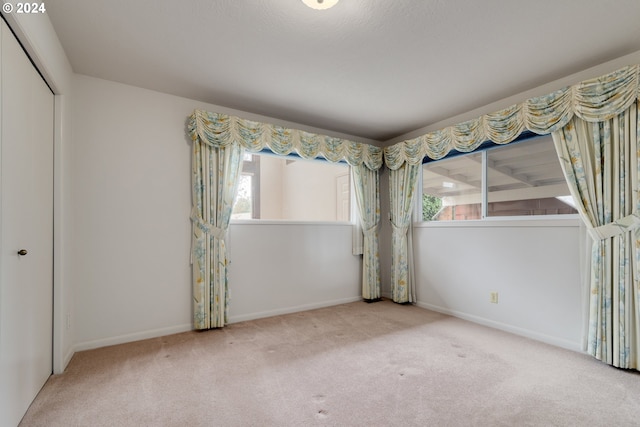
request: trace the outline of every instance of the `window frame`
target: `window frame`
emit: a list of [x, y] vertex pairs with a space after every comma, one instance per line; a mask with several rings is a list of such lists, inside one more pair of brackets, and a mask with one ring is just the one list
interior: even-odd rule
[[240, 175], [247, 175], [251, 176], [251, 210], [252, 218], [259, 219], [260, 213], [260, 177], [259, 173], [260, 167], [260, 157], [254, 153], [244, 153], [251, 155], [252, 160], [243, 160], [243, 164], [241, 167], [241, 171]]
[[[491, 150], [498, 149], [505, 146], [549, 136], [536, 134], [530, 131], [524, 131], [518, 137], [508, 144], [497, 144], [491, 141], [484, 141], [477, 149], [470, 152], [462, 152], [453, 150], [441, 159], [435, 160], [425, 157], [422, 162], [417, 179], [412, 218], [414, 226], [423, 227], [446, 227], [493, 226], [565, 226], [569, 223], [579, 224], [580, 214], [525, 215], [513, 216], [488, 216], [488, 154]], [[424, 165], [442, 160], [469, 154], [480, 152], [482, 157], [481, 172], [481, 219], [459, 220], [424, 221], [422, 216], [423, 176]]]
[[[260, 218], [242, 219], [230, 218], [230, 225], [327, 225], [331, 225], [352, 226], [356, 224], [357, 212], [355, 205], [356, 201], [351, 172], [351, 167], [346, 160], [341, 160], [337, 162], [332, 162], [322, 157], [318, 157], [311, 159], [306, 159], [294, 152], [286, 155], [277, 154], [266, 148], [257, 152], [245, 152], [245, 154], [257, 155], [258, 160], [261, 155], [271, 156], [286, 160], [296, 160], [312, 162], [323, 162], [336, 165], [338, 164], [347, 166], [350, 186], [350, 206], [349, 213], [350, 219], [347, 221], [331, 221], [309, 220], [279, 219], [264, 219]], [[257, 198], [258, 204], [260, 199], [259, 191], [260, 191], [259, 180], [252, 179], [252, 193], [254, 190], [254, 181], [258, 181], [257, 192]], [[253, 176], [256, 177], [256, 171], [259, 167], [252, 169]], [[252, 217], [254, 214], [253, 209], [256, 209], [252, 203]], [[243, 169], [240, 174], [245, 174]]]

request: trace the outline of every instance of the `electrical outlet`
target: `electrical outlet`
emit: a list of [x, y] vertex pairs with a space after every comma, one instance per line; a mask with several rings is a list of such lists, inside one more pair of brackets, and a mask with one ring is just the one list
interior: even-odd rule
[[493, 291], [495, 292], [490, 292], [490, 303], [492, 303], [497, 304], [498, 302], [498, 292], [497, 292]]

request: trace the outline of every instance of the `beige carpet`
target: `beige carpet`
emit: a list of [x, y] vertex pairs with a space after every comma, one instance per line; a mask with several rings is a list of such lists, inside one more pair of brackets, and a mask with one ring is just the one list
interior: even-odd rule
[[225, 329], [181, 334], [77, 353], [64, 374], [50, 378], [22, 421], [21, 426], [625, 426], [640, 425], [640, 374], [611, 368], [587, 356], [540, 343], [411, 306], [402, 306], [387, 301], [371, 304], [357, 303], [229, 325]]

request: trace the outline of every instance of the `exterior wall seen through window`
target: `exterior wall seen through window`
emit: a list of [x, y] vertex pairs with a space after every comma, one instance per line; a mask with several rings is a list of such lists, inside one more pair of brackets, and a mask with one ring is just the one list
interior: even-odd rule
[[350, 196], [349, 166], [345, 163], [333, 163], [322, 160], [310, 160], [263, 154], [246, 153], [244, 159], [243, 168], [232, 216], [232, 220], [249, 219], [305, 221], [350, 221]]

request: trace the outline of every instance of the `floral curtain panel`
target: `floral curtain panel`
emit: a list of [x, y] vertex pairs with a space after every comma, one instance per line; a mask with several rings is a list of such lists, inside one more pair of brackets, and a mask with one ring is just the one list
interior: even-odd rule
[[362, 230], [364, 234], [363, 251], [363, 272], [362, 295], [365, 300], [376, 300], [380, 298], [380, 273], [378, 227], [380, 219], [379, 180], [379, 171], [370, 169], [363, 165], [351, 167], [354, 182], [354, 186], [356, 198]]
[[390, 172], [390, 194], [392, 237], [392, 256], [391, 287], [393, 301], [398, 303], [415, 302], [415, 286], [413, 274], [413, 254], [412, 235], [410, 231], [413, 200], [415, 193], [417, 180], [421, 165], [414, 165], [406, 163], [399, 168]]
[[552, 134], [566, 179], [581, 216], [588, 228], [593, 240], [591, 263], [590, 306], [587, 351], [596, 358], [617, 367], [629, 369], [639, 369], [638, 360], [640, 356], [640, 275], [638, 269], [640, 258], [640, 200], [638, 196], [640, 169], [640, 118], [637, 101], [632, 106], [613, 118], [595, 122], [588, 122], [575, 117], [563, 128]]
[[[365, 144], [242, 119], [228, 115], [197, 110], [190, 117], [188, 129], [193, 143], [192, 176], [192, 209], [193, 237], [192, 258], [193, 268], [194, 328], [201, 329], [223, 327], [227, 321], [229, 293], [227, 268], [228, 264], [225, 241], [242, 164], [242, 155], [244, 151], [258, 152], [266, 148], [277, 154], [286, 155], [294, 152], [304, 158], [310, 159], [322, 156], [331, 162], [344, 161], [360, 171], [362, 196], [362, 204], [365, 212], [373, 208], [374, 215], [363, 214], [363, 225], [367, 220], [363, 260], [364, 258], [363, 297], [368, 299], [380, 292], [377, 229], [379, 218], [379, 203], [377, 187], [378, 170], [383, 165], [383, 153], [381, 148]], [[372, 193], [371, 185], [376, 186]]]
[[228, 305], [228, 281], [227, 270], [228, 262], [225, 242], [234, 200], [241, 171], [243, 148], [237, 144], [215, 147], [194, 140], [193, 147], [192, 170], [192, 198], [193, 202], [191, 218], [193, 223], [193, 246], [192, 250], [194, 323], [195, 329], [205, 329], [222, 327], [227, 323]]

